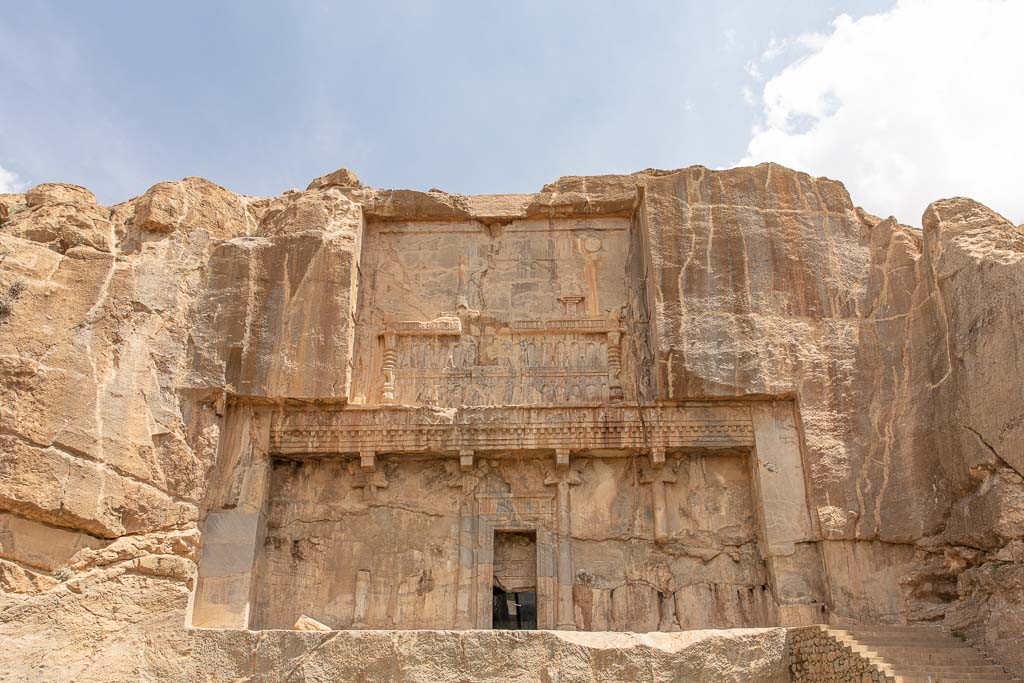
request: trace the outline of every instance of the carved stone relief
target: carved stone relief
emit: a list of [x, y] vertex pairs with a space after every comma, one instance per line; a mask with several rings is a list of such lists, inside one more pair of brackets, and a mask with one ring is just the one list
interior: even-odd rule
[[625, 218], [599, 218], [517, 221], [495, 232], [473, 224], [384, 224], [369, 227], [363, 257], [373, 268], [373, 286], [360, 304], [355, 403], [443, 406], [597, 404], [622, 401], [633, 389], [622, 387], [623, 341], [628, 324], [624, 319], [629, 223]]

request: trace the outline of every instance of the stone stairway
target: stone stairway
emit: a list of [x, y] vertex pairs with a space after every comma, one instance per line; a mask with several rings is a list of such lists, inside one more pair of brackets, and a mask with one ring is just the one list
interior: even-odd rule
[[990, 683], [1020, 680], [1005, 671], [1003, 667], [964, 640], [933, 626], [910, 626], [877, 625], [873, 626], [853, 626], [829, 629], [829, 634], [883, 669], [888, 681], [895, 683]]

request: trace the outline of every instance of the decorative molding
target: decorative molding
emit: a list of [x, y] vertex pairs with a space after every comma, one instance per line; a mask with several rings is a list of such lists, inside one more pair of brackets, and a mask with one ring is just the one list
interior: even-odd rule
[[[580, 318], [568, 317], [567, 318], [534, 320], [529, 319], [513, 320], [497, 324], [493, 331], [498, 334], [605, 334], [625, 331], [624, 327], [618, 319], [603, 317]], [[461, 336], [463, 332], [463, 324], [461, 318], [455, 315], [446, 315], [430, 321], [393, 321], [385, 323], [381, 335], [410, 336]], [[562, 299], [573, 299], [582, 301], [583, 297], [562, 297]]]
[[661, 406], [644, 408], [607, 406], [595, 407], [466, 408], [446, 410], [386, 406], [336, 408], [295, 408], [278, 415], [271, 428], [270, 451], [278, 455], [319, 455], [371, 451], [381, 454], [421, 453], [459, 453], [510, 450], [541, 450], [636, 449], [692, 447], [720, 448], [753, 447], [755, 438], [748, 408], [734, 406], [712, 407]]
[[493, 579], [494, 537], [496, 530], [511, 531], [532, 531], [536, 534], [537, 562], [537, 608], [538, 628], [547, 629], [556, 627], [557, 573], [555, 558], [559, 548], [559, 538], [552, 530], [554, 523], [554, 497], [549, 495], [521, 495], [477, 493], [475, 497], [477, 507], [475, 555], [473, 587], [467, 592], [460, 583], [459, 603], [476, 603], [475, 628], [487, 629], [492, 627], [492, 613], [491, 606]]
[[489, 517], [493, 523], [499, 525], [503, 524], [522, 523], [551, 525], [553, 521], [553, 509], [554, 497], [550, 495], [519, 495], [476, 493], [476, 497], [479, 516]]
[[539, 320], [511, 320], [505, 326], [496, 328], [498, 333], [513, 334], [602, 334], [624, 331], [622, 324], [619, 320], [615, 319], [596, 317], [598, 318], [574, 318]]
[[[620, 339], [624, 332], [623, 323], [616, 317], [606, 317], [497, 321], [484, 323], [485, 333], [469, 334], [470, 324], [463, 321], [479, 319], [479, 313], [463, 310], [460, 315], [447, 314], [430, 321], [385, 321], [377, 334], [383, 342], [380, 400], [385, 405], [407, 402], [437, 405], [459, 405], [465, 401], [472, 405], [506, 405], [512, 403], [543, 403], [542, 389], [555, 390], [541, 383], [556, 377], [565, 393], [578, 393], [581, 399], [622, 401], [623, 394], [619, 379], [621, 368]], [[561, 297], [575, 308], [583, 297]], [[492, 378], [508, 380], [510, 386], [494, 385]], [[497, 339], [496, 346], [484, 339]], [[467, 401], [466, 391], [472, 392]]]
[[385, 323], [383, 334], [401, 336], [460, 336], [462, 332], [462, 322], [458, 316], [443, 316], [430, 321], [395, 321]]

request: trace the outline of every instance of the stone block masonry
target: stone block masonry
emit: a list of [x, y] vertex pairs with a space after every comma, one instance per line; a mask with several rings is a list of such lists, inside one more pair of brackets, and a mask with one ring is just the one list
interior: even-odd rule
[[837, 681], [849, 681], [859, 683], [885, 682], [892, 683], [897, 680], [887, 673], [882, 662], [855, 650], [851, 645], [840, 640], [823, 625], [788, 629], [788, 660], [794, 683], [833, 683]]

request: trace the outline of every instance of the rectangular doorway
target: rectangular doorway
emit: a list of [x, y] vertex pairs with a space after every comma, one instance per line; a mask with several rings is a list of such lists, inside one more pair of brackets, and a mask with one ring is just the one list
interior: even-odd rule
[[537, 629], [537, 548], [535, 531], [495, 531], [493, 547], [493, 574], [492, 629], [533, 630]]

